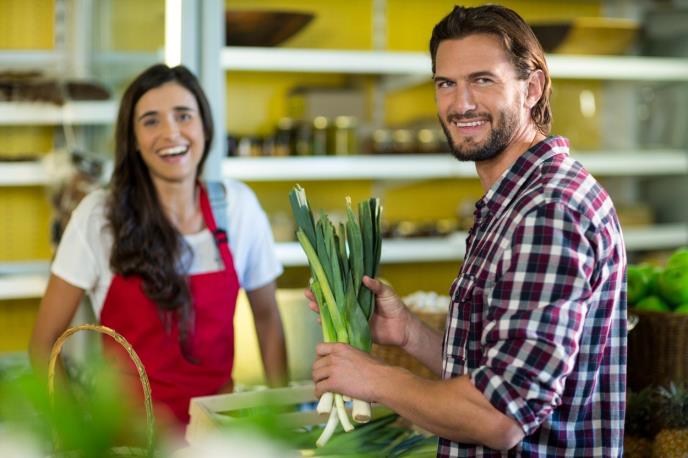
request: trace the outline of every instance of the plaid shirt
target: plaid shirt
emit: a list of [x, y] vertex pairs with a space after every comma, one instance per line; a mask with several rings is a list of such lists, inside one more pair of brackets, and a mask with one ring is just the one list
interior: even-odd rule
[[450, 292], [452, 299], [444, 344], [444, 379], [468, 374], [473, 384], [497, 409], [518, 422], [526, 435], [522, 442], [507, 452], [440, 439], [438, 457], [468, 456], [620, 456], [622, 452], [626, 372], [626, 322], [625, 251], [620, 226], [611, 200], [605, 191], [585, 169], [568, 155], [568, 141], [560, 137], [549, 137], [526, 152], [511, 166], [476, 205], [475, 222], [468, 236], [466, 256]]

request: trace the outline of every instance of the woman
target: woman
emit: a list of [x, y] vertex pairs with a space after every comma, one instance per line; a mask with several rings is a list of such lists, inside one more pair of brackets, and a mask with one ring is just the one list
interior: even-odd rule
[[[72, 215], [52, 264], [50, 279], [39, 310], [30, 345], [31, 358], [38, 367], [45, 367], [51, 346], [68, 325], [86, 292], [100, 323], [121, 333], [133, 346], [147, 370], [156, 407], [167, 407], [181, 424], [188, 422], [188, 405], [191, 397], [231, 391], [234, 350], [233, 318], [238, 290], [244, 287], [251, 305], [268, 382], [274, 386], [286, 382], [286, 355], [282, 325], [275, 298], [276, 282], [283, 269], [275, 257], [268, 221], [251, 190], [237, 181], [225, 181], [226, 205], [214, 215], [206, 188], [199, 180], [214, 132], [209, 104], [196, 78], [186, 68], [155, 65], [136, 78], [123, 95], [117, 121], [115, 165], [109, 189], [95, 191], [84, 198]], [[106, 353], [123, 355], [108, 338], [103, 341]], [[138, 381], [131, 363], [120, 367]]]

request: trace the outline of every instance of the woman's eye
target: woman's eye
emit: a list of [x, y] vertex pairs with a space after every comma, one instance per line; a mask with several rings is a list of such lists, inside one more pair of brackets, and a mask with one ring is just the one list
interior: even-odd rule
[[178, 115], [178, 119], [182, 121], [186, 121], [191, 119], [192, 117], [190, 113], [181, 113]]
[[148, 118], [143, 121], [143, 125], [147, 127], [153, 126], [157, 124], [157, 120], [152, 118]]

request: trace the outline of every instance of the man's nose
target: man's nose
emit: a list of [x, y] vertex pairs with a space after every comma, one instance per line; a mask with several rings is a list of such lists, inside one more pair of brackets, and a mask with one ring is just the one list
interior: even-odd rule
[[452, 103], [453, 110], [458, 114], [463, 114], [469, 111], [475, 110], [476, 108], [475, 100], [474, 95], [468, 86], [460, 84], [456, 86]]

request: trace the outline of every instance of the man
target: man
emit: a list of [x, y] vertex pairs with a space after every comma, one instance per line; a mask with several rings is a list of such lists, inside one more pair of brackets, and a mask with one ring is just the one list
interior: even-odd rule
[[399, 345], [444, 378], [439, 381], [423, 379], [400, 368], [390, 367], [344, 344], [320, 344], [312, 372], [317, 394], [336, 391], [358, 399], [381, 402], [420, 426], [440, 436], [438, 456], [620, 456], [622, 452], [625, 393], [626, 326], [625, 251], [619, 223], [609, 196], [579, 163], [569, 157], [567, 139], [546, 136], [550, 127], [550, 79], [541, 46], [520, 16], [505, 7], [491, 5], [472, 8], [457, 7], [434, 28], [430, 42], [438, 115], [454, 154], [460, 161], [474, 161], [485, 194], [476, 205], [474, 226], [468, 234], [466, 256], [450, 292], [452, 299], [444, 339], [413, 316], [390, 287], [368, 277], [363, 281], [377, 295], [377, 309], [370, 326], [376, 343]]

